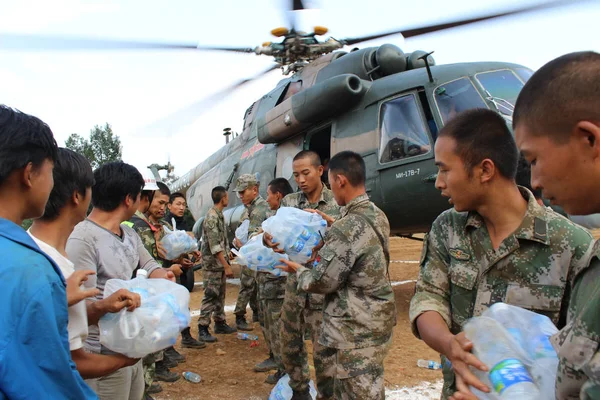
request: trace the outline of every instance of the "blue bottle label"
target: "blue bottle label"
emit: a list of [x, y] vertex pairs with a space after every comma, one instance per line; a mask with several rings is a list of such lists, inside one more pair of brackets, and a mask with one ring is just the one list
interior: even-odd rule
[[489, 373], [490, 380], [494, 389], [497, 393], [502, 394], [504, 390], [515, 384], [527, 382], [534, 382], [526, 368], [519, 359], [506, 359], [496, 364]]

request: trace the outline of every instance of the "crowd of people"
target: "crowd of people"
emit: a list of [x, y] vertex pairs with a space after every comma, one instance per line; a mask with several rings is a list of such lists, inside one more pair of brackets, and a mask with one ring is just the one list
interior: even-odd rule
[[[181, 332], [181, 346], [199, 350], [218, 340], [215, 335], [253, 329], [252, 322], [259, 322], [270, 354], [254, 370], [273, 373], [265, 381], [274, 385], [287, 373], [294, 400], [312, 399], [306, 338], [312, 342], [318, 399], [384, 399], [384, 361], [392, 344], [397, 310], [388, 270], [390, 225], [385, 214], [370, 201], [365, 188], [366, 170], [362, 155], [344, 150], [327, 159], [327, 186], [323, 182], [324, 166], [317, 152], [304, 150], [293, 158], [293, 177], [299, 189], [296, 193], [285, 178], [276, 178], [267, 184], [265, 200], [259, 193], [260, 183], [252, 173], [239, 176], [234, 189], [246, 208], [240, 220], [249, 220], [248, 237], [263, 234], [263, 244], [281, 253], [273, 238], [260, 225], [281, 207], [292, 207], [318, 214], [327, 222], [327, 234], [304, 266], [282, 258], [280, 268], [289, 274], [280, 276], [242, 266], [234, 327], [226, 323], [224, 304], [227, 278], [233, 277], [231, 248], [243, 246], [238, 237], [230, 244], [223, 212], [229, 203], [228, 191], [220, 185], [211, 190], [213, 205], [203, 220], [201, 249], [168, 261], [161, 240], [175, 219], [177, 229], [192, 230], [184, 223], [185, 197], [123, 162], [108, 162], [94, 171], [83, 155], [58, 147], [49, 126], [37, 118], [0, 105], [0, 247], [4, 255], [0, 265], [0, 303], [0, 399], [145, 399], [162, 390], [156, 380], [173, 381], [180, 377], [169, 369], [186, 359], [172, 347], [136, 360], [114, 352], [101, 345], [97, 323], [103, 315], [140, 307], [140, 295], [122, 289], [104, 299], [105, 283], [112, 278], [131, 280], [140, 268], [152, 279], [167, 279], [189, 287], [195, 264], [202, 263], [203, 295], [196, 338], [188, 327]], [[436, 186], [453, 206], [436, 219], [424, 240], [419, 276], [409, 310], [412, 332], [440, 354], [444, 381], [441, 399], [477, 399], [470, 389], [493, 392], [472, 371], [491, 369], [473, 355], [473, 345], [462, 331], [466, 322], [500, 301], [547, 315], [560, 331], [550, 339], [559, 359], [556, 382], [556, 399], [600, 399], [600, 249], [590, 232], [539, 203], [539, 193], [571, 215], [600, 213], [600, 53], [580, 52], [561, 56], [536, 71], [519, 93], [512, 120], [514, 135], [498, 113], [485, 109], [464, 110], [444, 125], [435, 142]], [[532, 190], [515, 183], [520, 154], [530, 164]], [[20, 228], [24, 219], [35, 219], [28, 232]], [[245, 319], [248, 303], [253, 312], [250, 322]]]

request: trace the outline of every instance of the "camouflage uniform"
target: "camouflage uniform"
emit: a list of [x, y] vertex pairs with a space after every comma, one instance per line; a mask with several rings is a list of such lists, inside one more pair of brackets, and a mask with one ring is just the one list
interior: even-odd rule
[[[333, 397], [333, 372], [325, 370], [325, 360], [328, 356], [326, 350], [318, 341], [321, 330], [323, 301], [324, 296], [320, 294], [308, 293], [298, 288], [297, 274], [288, 274], [284, 301], [282, 306], [280, 335], [283, 364], [290, 377], [290, 386], [296, 391], [307, 391], [310, 378], [308, 364], [308, 358], [304, 342], [304, 333], [306, 328], [310, 329], [313, 346], [313, 358], [315, 366], [317, 389], [322, 397]], [[319, 201], [315, 204], [310, 204], [304, 193], [300, 192], [290, 194], [282, 199], [281, 207], [293, 207], [301, 209], [317, 209], [330, 216], [337, 218], [340, 213], [340, 208], [336, 202], [331, 191], [323, 185]], [[313, 268], [309, 264], [306, 268]]]
[[285, 295], [285, 289], [287, 278], [286, 276], [277, 277], [267, 272], [258, 272], [257, 276], [259, 307], [260, 307], [261, 325], [267, 346], [279, 368], [283, 369], [283, 365], [281, 353], [281, 342], [280, 337], [281, 321], [281, 312]]
[[301, 267], [297, 272], [298, 286], [308, 292], [325, 294], [322, 329], [319, 341], [330, 355], [335, 373], [334, 390], [336, 399], [385, 399], [385, 394], [383, 361], [389, 349], [393, 328], [396, 323], [396, 311], [394, 293], [388, 277], [390, 225], [385, 214], [370, 201], [367, 195], [363, 194], [354, 199], [343, 208], [340, 219], [336, 220], [326, 235], [324, 247], [319, 251], [320, 262], [312, 269]]
[[568, 311], [567, 324], [562, 330], [550, 339], [559, 355], [559, 363], [557, 375], [556, 394], [556, 399], [600, 399], [600, 242], [595, 242], [592, 257], [589, 267], [580, 273], [576, 279], [572, 292]]
[[[520, 188], [522, 195], [528, 202], [527, 211], [519, 228], [502, 242], [497, 250], [493, 249], [487, 229], [481, 216], [474, 212], [458, 213], [452, 209], [444, 212], [436, 220], [426, 238], [421, 258], [421, 267], [415, 294], [410, 303], [410, 319], [414, 335], [420, 337], [415, 320], [425, 311], [436, 311], [441, 315], [453, 334], [459, 334], [468, 319], [480, 315], [492, 304], [502, 302], [522, 307], [547, 316], [561, 329], [565, 324], [569, 302], [569, 294], [575, 275], [586, 267], [591, 249], [592, 237], [589, 232], [549, 209], [538, 204], [531, 193], [526, 188]], [[455, 377], [450, 365], [442, 354], [444, 382], [442, 398], [446, 399], [455, 392]]]
[[202, 248], [201, 248], [203, 267], [203, 279], [204, 295], [201, 307], [201, 312], [197, 325], [208, 326], [212, 315], [215, 322], [225, 322], [224, 304], [226, 289], [226, 278], [223, 264], [222, 266], [215, 255], [223, 251], [225, 260], [229, 262], [231, 258], [229, 245], [223, 213], [215, 205], [207, 213], [202, 226]]
[[[251, 270], [246, 266], [242, 266], [240, 280], [241, 285], [234, 313], [238, 317], [244, 317], [246, 313], [246, 308], [249, 302], [251, 308], [256, 315], [260, 315], [257, 299], [257, 289], [256, 272]], [[248, 237], [250, 237], [260, 231], [262, 222], [272, 215], [268, 204], [259, 194], [245, 209], [240, 220], [249, 219]], [[254, 175], [244, 174], [238, 180], [236, 191], [243, 186], [241, 181], [247, 176], [251, 177], [257, 185]], [[243, 182], [248, 184], [247, 179]]]

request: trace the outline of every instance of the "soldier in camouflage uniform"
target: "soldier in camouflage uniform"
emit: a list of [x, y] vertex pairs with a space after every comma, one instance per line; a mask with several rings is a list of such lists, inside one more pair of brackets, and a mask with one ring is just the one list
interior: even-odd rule
[[[536, 71], [523, 88], [517, 100], [514, 113], [513, 124], [517, 145], [531, 165], [531, 179], [533, 187], [542, 190], [544, 197], [552, 199], [553, 203], [562, 206], [570, 215], [586, 215], [600, 212], [600, 168], [597, 155], [600, 151], [600, 98], [600, 54], [593, 52], [570, 53], [551, 61]], [[589, 264], [573, 277], [574, 285], [571, 293], [566, 326], [551, 339], [559, 358], [556, 388], [556, 399], [600, 399], [600, 246], [596, 241]]]
[[202, 225], [202, 243], [203, 279], [204, 295], [201, 306], [201, 312], [198, 320], [199, 340], [206, 342], [216, 342], [217, 338], [209, 334], [208, 328], [210, 324], [211, 314], [215, 322], [215, 333], [227, 334], [236, 332], [235, 328], [228, 326], [225, 319], [224, 304], [226, 289], [226, 277], [233, 278], [233, 273], [229, 262], [231, 258], [229, 244], [222, 210], [228, 205], [228, 195], [226, 189], [220, 185], [212, 189], [211, 194], [214, 205], [207, 213]]
[[[283, 362], [286, 371], [290, 377], [290, 386], [294, 392], [294, 399], [309, 398], [309, 383], [310, 379], [307, 354], [304, 342], [304, 331], [309, 328], [313, 345], [313, 357], [315, 368], [317, 389], [321, 398], [328, 398], [333, 396], [333, 372], [326, 370], [325, 360], [327, 357], [326, 348], [321, 345], [318, 340], [321, 330], [323, 311], [323, 294], [308, 293], [298, 288], [297, 274], [290, 274], [287, 279], [285, 294], [281, 315], [281, 325], [280, 336]], [[281, 203], [281, 207], [290, 207], [319, 210], [331, 218], [338, 218], [341, 210], [334, 198], [332, 192], [320, 181], [323, 170], [320, 159], [317, 153], [310, 151], [302, 151], [295, 156], [293, 162], [293, 172], [295, 180], [301, 191], [286, 196]], [[272, 247], [276, 244], [269, 242], [270, 236], [265, 234], [265, 244]], [[305, 268], [312, 268], [309, 262]]]
[[[461, 330], [469, 318], [480, 315], [492, 304], [502, 302], [522, 307], [547, 316], [561, 329], [564, 325], [569, 304], [569, 294], [575, 275], [585, 267], [592, 241], [590, 233], [549, 209], [539, 205], [530, 191], [515, 184], [518, 153], [514, 140], [502, 117], [490, 110], [478, 109], [459, 114], [440, 131], [435, 147], [436, 163], [439, 167], [436, 186], [455, 208], [439, 215], [426, 237], [421, 258], [421, 268], [415, 294], [410, 303], [410, 320], [414, 334], [442, 355], [444, 383], [441, 399], [448, 399], [457, 390], [469, 394], [468, 384], [486, 392], [488, 388], [471, 373], [469, 366], [485, 370], [486, 366], [470, 353], [470, 344]], [[456, 393], [457, 398], [469, 398]]]
[[334, 392], [335, 399], [383, 400], [385, 396], [384, 375], [384, 359], [390, 347], [393, 328], [396, 323], [396, 311], [394, 295], [388, 276], [390, 227], [386, 215], [370, 201], [365, 189], [365, 166], [362, 157], [357, 153], [347, 151], [336, 154], [330, 161], [329, 182], [339, 205], [344, 207], [339, 218], [331, 226], [326, 236], [324, 246], [317, 252], [321, 261], [311, 270], [292, 262], [286, 262], [288, 272], [296, 272], [298, 286], [307, 292], [325, 294], [322, 330], [319, 341], [328, 354], [327, 367], [335, 371]]
[[[243, 174], [237, 180], [234, 191], [237, 192], [245, 207], [245, 209], [241, 217], [240, 221], [249, 220], [248, 237], [260, 232], [262, 222], [270, 216], [270, 210], [268, 205], [264, 199], [259, 195], [259, 183], [253, 174]], [[249, 302], [253, 313], [253, 322], [259, 321], [259, 309], [257, 299], [257, 290], [256, 273], [246, 266], [241, 266], [240, 289], [234, 312], [236, 316], [236, 326], [238, 330], [251, 331], [253, 328], [245, 320], [246, 309]], [[238, 249], [242, 246], [237, 237], [234, 243]]]

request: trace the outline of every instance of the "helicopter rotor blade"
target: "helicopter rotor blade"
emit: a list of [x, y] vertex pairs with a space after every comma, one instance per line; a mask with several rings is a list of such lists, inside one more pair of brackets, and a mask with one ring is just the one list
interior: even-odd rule
[[307, 9], [304, 4], [303, 0], [286, 0], [286, 3], [289, 3], [291, 1], [291, 6], [284, 9], [285, 17], [288, 26], [290, 31], [295, 31], [297, 26], [296, 22], [296, 18], [295, 11], [299, 11]]
[[494, 14], [449, 22], [420, 27], [408, 29], [403, 29], [365, 36], [361, 37], [344, 39], [339, 41], [347, 45], [350, 45], [398, 34], [402, 34], [405, 39], [461, 26], [511, 15], [563, 6], [568, 4], [570, 5], [590, 0], [555, 0], [552, 1]]
[[86, 37], [42, 36], [24, 34], [0, 33], [0, 49], [21, 50], [129, 50], [189, 50], [212, 51], [220, 51], [250, 53], [255, 51], [251, 48], [222, 47], [214, 46], [202, 46], [192, 43], [182, 43], [152, 42], [112, 39], [106, 39]]
[[149, 125], [134, 135], [140, 137], [144, 136], [148, 137], [152, 136], [156, 137], [165, 135], [169, 132], [176, 131], [175, 127], [180, 127], [190, 124], [205, 112], [228, 96], [229, 94], [250, 82], [257, 80], [270, 72], [280, 67], [280, 64], [274, 64], [267, 69], [252, 77], [240, 80], [220, 91], [185, 107], [184, 108]]

